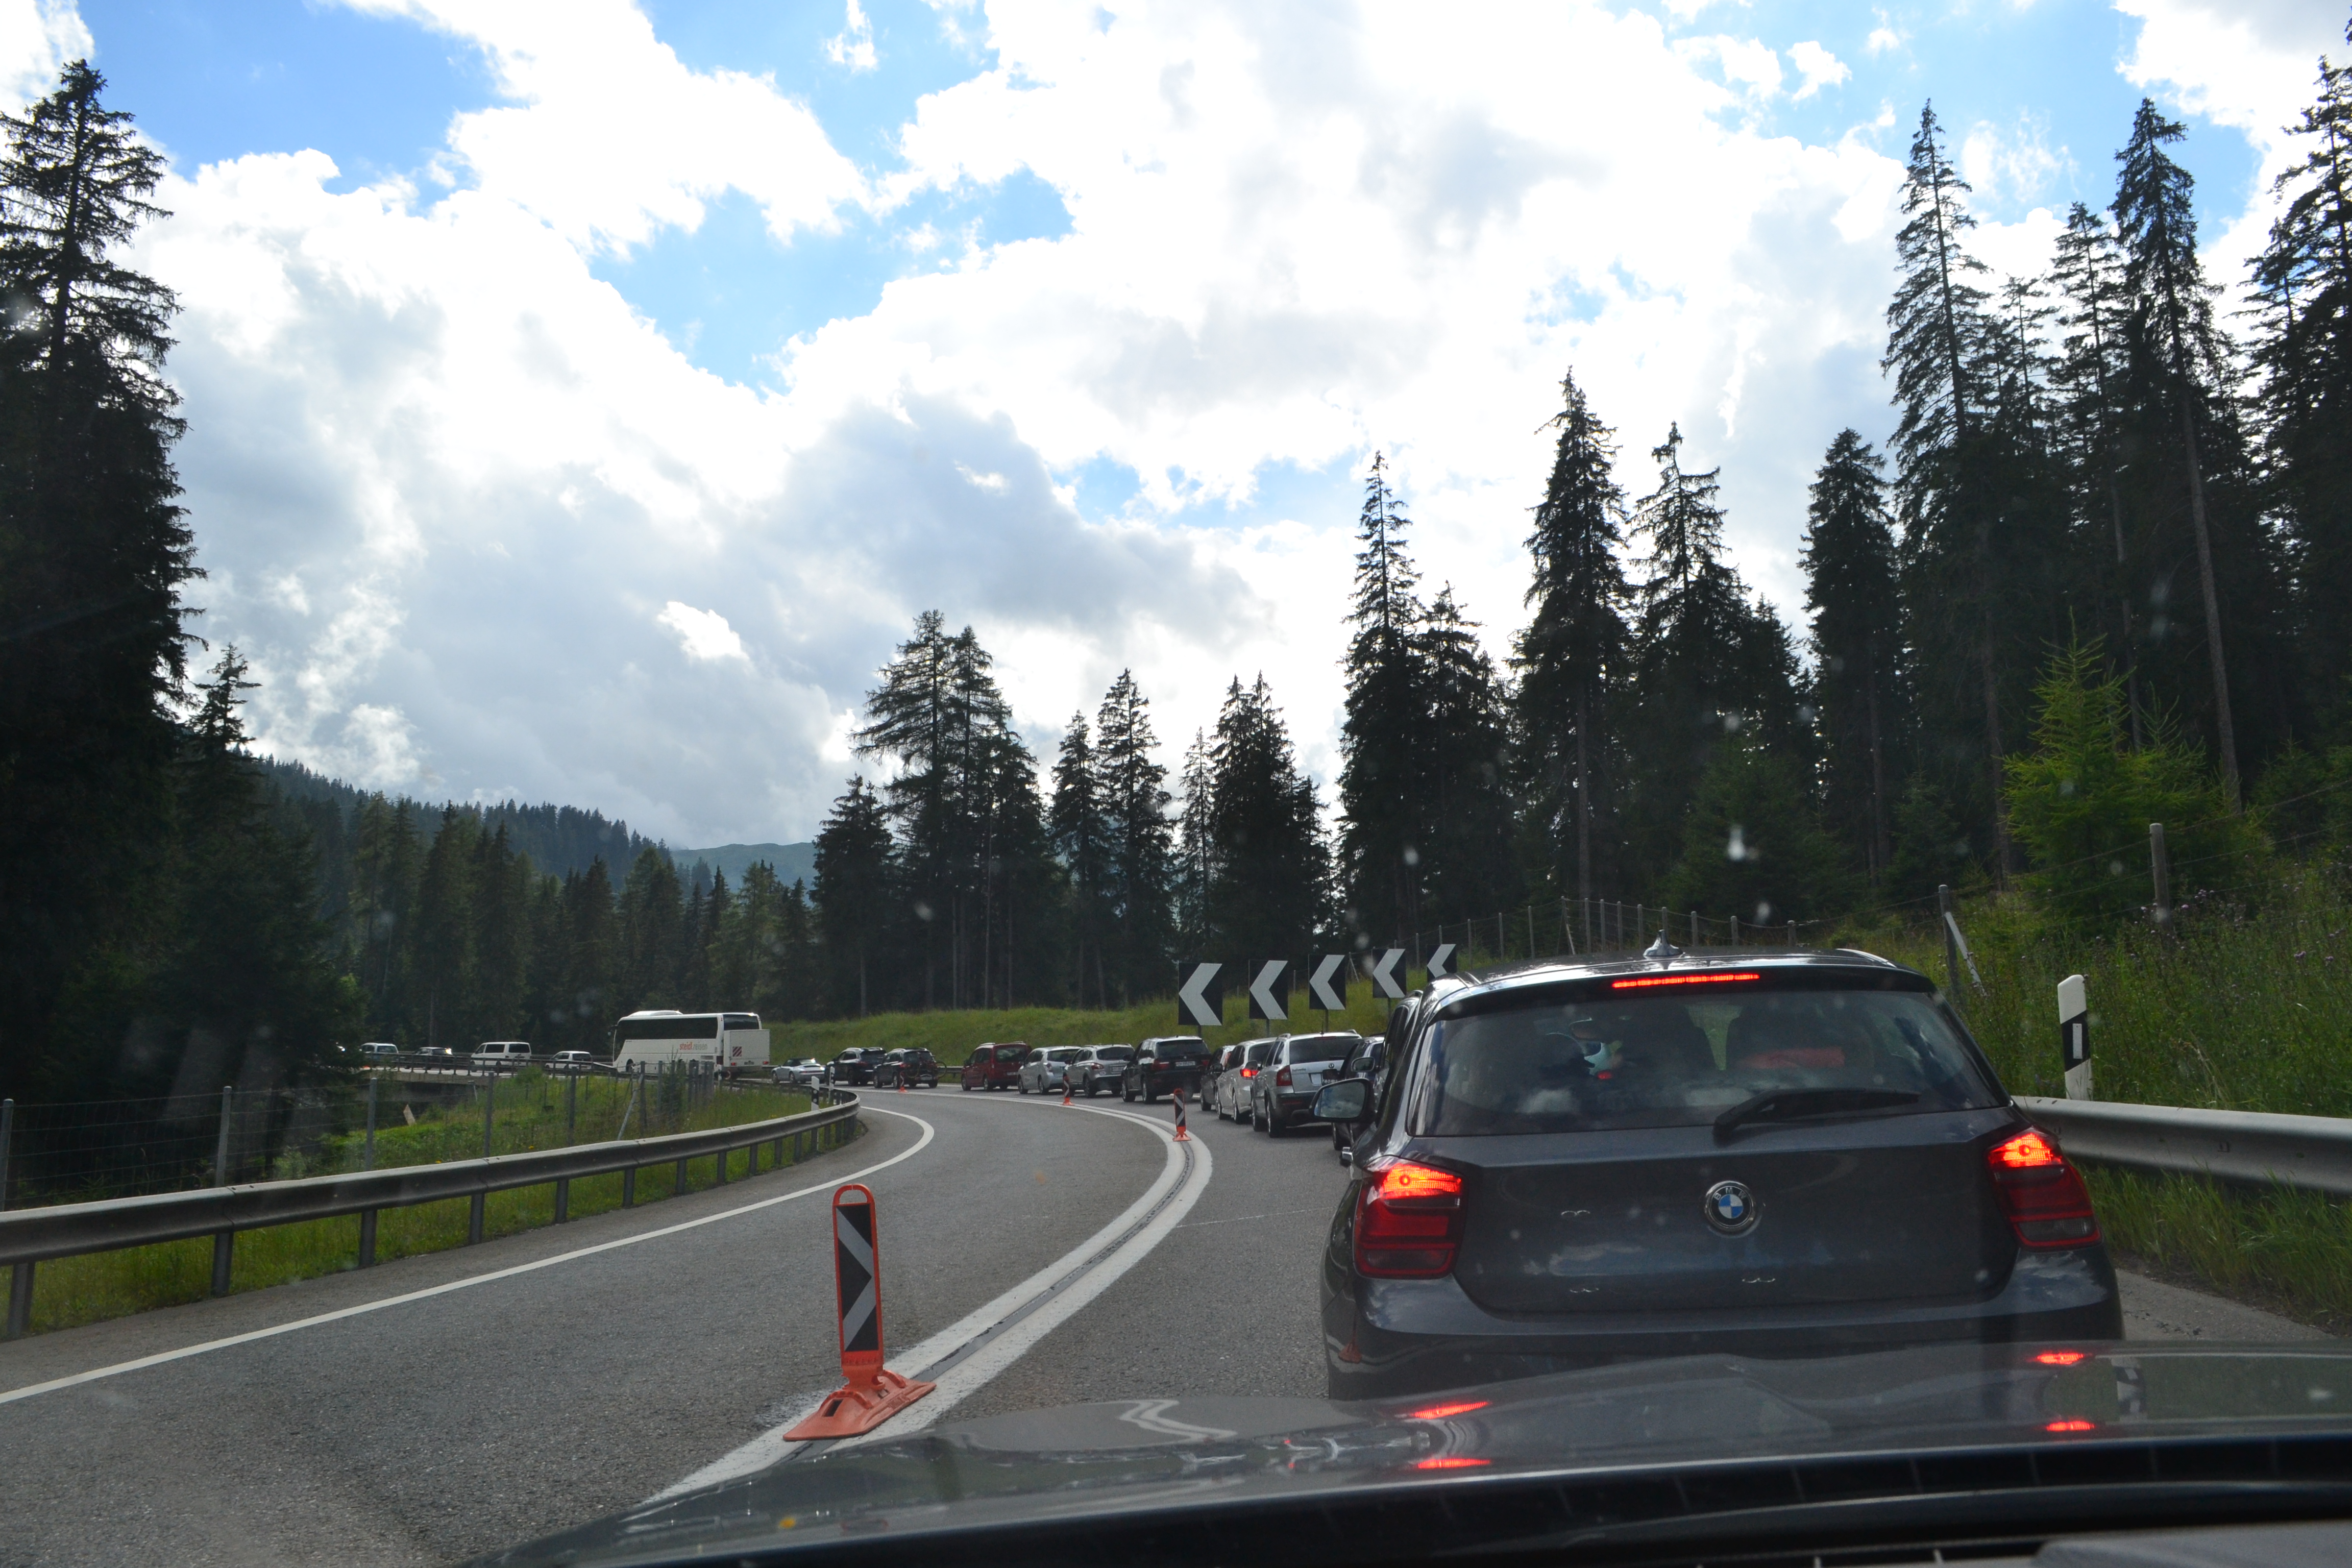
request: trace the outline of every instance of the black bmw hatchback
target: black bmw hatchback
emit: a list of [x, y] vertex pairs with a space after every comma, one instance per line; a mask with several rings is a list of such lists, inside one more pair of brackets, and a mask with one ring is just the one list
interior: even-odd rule
[[1326, 1086], [1318, 1113], [1362, 1123], [1353, 1179], [1330, 1229], [1321, 1296], [1328, 1385], [1334, 1397], [1382, 1397], [1620, 1361], [1709, 1352], [1787, 1357], [1927, 1342], [2120, 1339], [2116, 1285], [2085, 1187], [2052, 1137], [2031, 1125], [1924, 974], [1864, 952], [1753, 950], [1684, 953], [1662, 948], [1640, 960], [1529, 964], [1479, 979], [1443, 981], [1391, 1019], [1389, 1070], [1376, 1104], [1362, 1081]]

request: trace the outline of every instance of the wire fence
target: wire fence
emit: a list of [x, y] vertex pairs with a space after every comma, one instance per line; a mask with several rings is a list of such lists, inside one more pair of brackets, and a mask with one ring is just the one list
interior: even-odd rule
[[1711, 915], [1642, 900], [1565, 897], [1435, 925], [1433, 930], [1411, 934], [1415, 964], [1424, 963], [1440, 948], [1451, 943], [1456, 966], [1484, 967], [1519, 960], [1639, 952], [1664, 936], [1675, 946], [1688, 948], [1801, 944], [1807, 933], [1824, 934], [1839, 922], [1824, 921], [1759, 921], [1734, 915]]
[[0, 1208], [25, 1207], [450, 1161], [734, 1125], [787, 1113], [807, 1096], [766, 1085], [734, 1086], [702, 1064], [676, 1064], [665, 1069], [625, 1074], [545, 1072], [530, 1067], [510, 1075], [363, 1073], [332, 1086], [125, 1100], [28, 1104], [0, 1100]]

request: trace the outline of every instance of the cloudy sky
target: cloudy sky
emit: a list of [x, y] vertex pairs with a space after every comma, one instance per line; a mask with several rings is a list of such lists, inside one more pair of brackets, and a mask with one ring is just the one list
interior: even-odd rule
[[243, 646], [262, 679], [253, 722], [266, 750], [387, 791], [593, 805], [679, 845], [808, 837], [853, 765], [844, 739], [863, 690], [920, 609], [976, 626], [1040, 755], [1123, 666], [1137, 669], [1173, 758], [1235, 674], [1266, 673], [1318, 775], [1335, 771], [1342, 607], [1361, 471], [1388, 453], [1432, 584], [1449, 580], [1500, 652], [1523, 615], [1527, 510], [1538, 497], [1558, 381], [1570, 366], [1620, 434], [1628, 490], [1650, 488], [1649, 449], [1678, 420], [1693, 463], [1721, 466], [1738, 565], [1794, 622], [1805, 479], [1839, 428], [1890, 429], [1879, 358], [1901, 156], [1927, 98], [1954, 133], [1996, 268], [2038, 271], [2066, 204], [2111, 198], [2114, 154], [2144, 93], [2186, 121], [2211, 266], [2232, 276], [2260, 239], [2289, 121], [2346, 19], [2333, 0], [2010, 0], [1395, 5], [653, 0], [0, 0], [0, 85], [19, 100], [87, 53], [173, 167], [139, 260], [179, 291], [184, 482], [205, 565], [203, 632]]

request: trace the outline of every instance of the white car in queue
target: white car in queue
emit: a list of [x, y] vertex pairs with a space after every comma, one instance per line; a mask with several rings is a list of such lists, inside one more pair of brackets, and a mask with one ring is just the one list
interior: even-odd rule
[[1083, 1047], [1040, 1047], [1032, 1051], [1023, 1064], [1018, 1076], [1018, 1088], [1022, 1094], [1060, 1092], [1064, 1087], [1066, 1076], [1071, 1066], [1088, 1058], [1091, 1048]]
[[740, 1070], [768, 1068], [770, 1062], [770, 1034], [755, 1013], [684, 1013], [672, 1009], [637, 1011], [621, 1018], [613, 1029], [611, 1058], [617, 1069], [626, 1073], [641, 1066], [648, 1072], [657, 1072], [673, 1064], [688, 1063], [719, 1067], [731, 1075]]
[[1232, 1050], [1233, 1060], [1220, 1071], [1213, 1083], [1214, 1110], [1219, 1119], [1241, 1123], [1254, 1119], [1252, 1087], [1256, 1075], [1277, 1043], [1277, 1038], [1270, 1037], [1243, 1043]]

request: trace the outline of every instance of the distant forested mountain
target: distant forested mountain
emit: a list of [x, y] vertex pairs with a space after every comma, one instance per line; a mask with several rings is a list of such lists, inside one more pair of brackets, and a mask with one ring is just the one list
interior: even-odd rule
[[763, 862], [772, 867], [780, 881], [788, 885], [797, 881], [814, 884], [815, 845], [812, 842], [790, 844], [732, 844], [705, 848], [670, 849], [669, 854], [682, 875], [693, 875], [693, 868], [698, 864], [739, 884], [751, 865]]
[[[509, 848], [527, 857], [539, 870], [559, 877], [585, 870], [599, 858], [610, 867], [626, 867], [647, 847], [670, 854], [685, 870], [697, 857], [712, 859], [736, 879], [755, 856], [746, 856], [740, 866], [714, 851], [676, 852], [631, 830], [625, 822], [605, 818], [601, 813], [567, 805], [505, 802], [485, 806], [463, 806], [488, 834], [504, 826]], [[312, 831], [325, 862], [372, 793], [291, 763], [258, 756], [255, 760], [272, 794], [296, 810]], [[401, 796], [392, 804], [408, 814], [416, 830], [429, 837], [443, 814], [443, 805]], [[777, 871], [787, 880], [808, 874], [803, 859], [793, 870], [776, 861]], [[341, 821], [330, 824], [316, 807], [331, 804]]]

